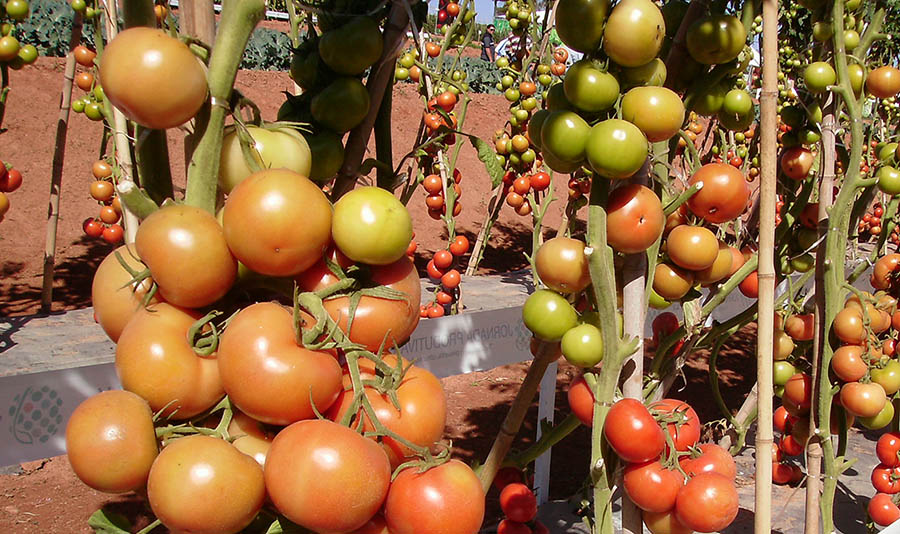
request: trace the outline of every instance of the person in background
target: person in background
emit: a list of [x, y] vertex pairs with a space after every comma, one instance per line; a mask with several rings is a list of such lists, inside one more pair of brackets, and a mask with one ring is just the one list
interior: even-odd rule
[[481, 40], [482, 47], [481, 58], [482, 59], [493, 63], [496, 59], [495, 54], [495, 47], [494, 34], [495, 28], [493, 24], [489, 24]]

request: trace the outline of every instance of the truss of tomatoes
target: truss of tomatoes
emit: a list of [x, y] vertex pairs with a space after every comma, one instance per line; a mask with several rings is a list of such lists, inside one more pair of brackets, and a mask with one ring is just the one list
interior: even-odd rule
[[20, 187], [23, 181], [21, 172], [17, 169], [0, 161], [0, 223], [10, 209], [10, 201], [6, 194], [11, 193]]

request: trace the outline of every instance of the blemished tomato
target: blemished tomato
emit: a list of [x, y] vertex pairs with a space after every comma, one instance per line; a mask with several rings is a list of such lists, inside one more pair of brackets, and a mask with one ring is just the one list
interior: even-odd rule
[[[256, 162], [262, 169], [277, 168], [287, 169], [309, 178], [311, 167], [311, 150], [305, 138], [296, 130], [289, 128], [268, 129], [250, 125], [245, 128], [252, 141], [250, 149]], [[224, 135], [219, 168], [219, 185], [223, 192], [230, 193], [236, 185], [253, 174], [245, 159], [240, 137], [234, 127], [228, 127]]]
[[[141, 306], [143, 300], [152, 283], [152, 279], [146, 279], [139, 284], [129, 284], [133, 276], [121, 266], [118, 256], [131, 268], [138, 272], [146, 268], [138, 258], [133, 245], [126, 245], [118, 248], [107, 256], [99, 265], [93, 279], [91, 291], [92, 303], [96, 320], [113, 342], [117, 341], [121, 333], [131, 318]], [[159, 301], [155, 296], [148, 304], [155, 303]]]
[[883, 464], [879, 464], [873, 470], [871, 476], [871, 482], [877, 492], [881, 493], [892, 494], [900, 493], [900, 468], [887, 466]]
[[309, 350], [296, 344], [291, 311], [276, 303], [258, 303], [245, 308], [234, 317], [220, 338], [218, 353], [218, 370], [224, 388], [233, 403], [250, 417], [269, 424], [286, 425], [299, 420], [315, 417], [313, 405], [322, 413], [333, 404], [342, 390], [340, 366], [330, 353]]
[[338, 248], [352, 260], [372, 265], [385, 265], [390, 264], [402, 258], [412, 238], [412, 224], [410, 215], [406, 207], [390, 191], [372, 186], [366, 186], [353, 190], [342, 197], [335, 203], [331, 229], [332, 237]]
[[879, 414], [887, 401], [884, 390], [880, 384], [873, 383], [848, 382], [841, 388], [840, 397], [840, 401], [845, 410], [856, 417], [873, 417]]
[[206, 100], [208, 91], [207, 81], [203, 66], [185, 44], [160, 30], [143, 27], [134, 27], [121, 32], [106, 46], [100, 68], [100, 80], [107, 98], [129, 118], [148, 128], [157, 129], [171, 128], [182, 124], [194, 116]]
[[[585, 154], [592, 169], [603, 177], [614, 179], [623, 179], [628, 178], [635, 174], [646, 162], [649, 151], [649, 145], [646, 137], [640, 129], [630, 122], [619, 119], [609, 119], [598, 123], [591, 128], [585, 146]], [[645, 2], [648, 0], [622, 0], [629, 2]]]
[[559, 341], [566, 332], [577, 324], [577, 314], [571, 304], [564, 298], [557, 293], [546, 289], [536, 291], [529, 296], [523, 307], [523, 320], [525, 325], [532, 333], [536, 337], [545, 341]]
[[732, 480], [720, 474], [712, 472], [700, 474], [690, 479], [679, 491], [675, 507], [675, 513], [680, 523], [693, 530], [700, 532], [716, 532], [723, 529], [733, 522], [738, 512], [739, 503], [737, 491]]
[[370, 276], [373, 283], [387, 286], [405, 294], [406, 298], [398, 300], [365, 295], [360, 299], [355, 311], [351, 326], [348, 333], [348, 319], [350, 308], [350, 298], [345, 296], [328, 299], [324, 302], [326, 310], [353, 342], [362, 344], [370, 351], [377, 351], [383, 345], [388, 348], [405, 343], [418, 324], [419, 317], [418, 310], [421, 299], [421, 286], [415, 266], [412, 261], [405, 255], [393, 264], [382, 266], [375, 266], [370, 269]]
[[636, 87], [626, 92], [622, 99], [622, 118], [635, 124], [646, 136], [650, 143], [668, 140], [677, 134], [684, 120], [685, 108], [681, 98], [672, 90], [662, 87]]
[[507, 485], [501, 490], [499, 498], [501, 508], [504, 514], [511, 520], [516, 522], [523, 523], [533, 520], [537, 513], [537, 501], [535, 496], [529, 487], [521, 483], [512, 483]]
[[698, 447], [701, 452], [700, 456], [694, 458], [689, 456], [683, 458], [680, 462], [682, 467], [689, 477], [692, 477], [702, 473], [711, 472], [718, 473], [733, 481], [736, 478], [737, 470], [735, 462], [732, 456], [725, 449], [714, 443], [704, 443]]
[[620, 458], [627, 462], [637, 463], [655, 459], [663, 452], [666, 443], [663, 431], [645, 406], [638, 400], [626, 398], [615, 403], [610, 409], [606, 418], [603, 430], [606, 440]]
[[700, 437], [701, 426], [698, 415], [692, 407], [683, 401], [667, 398], [653, 403], [649, 407], [651, 411], [655, 411], [667, 417], [676, 418], [675, 422], [666, 423], [666, 430], [672, 438], [677, 451], [685, 451], [696, 444]]
[[177, 439], [163, 449], [151, 468], [147, 488], [148, 499], [153, 512], [169, 530], [206, 534], [236, 534], [250, 523], [262, 507], [266, 493], [262, 469], [254, 459], [242, 453], [227, 441], [209, 436], [195, 435]]
[[655, 273], [653, 283], [653, 290], [664, 299], [669, 300], [677, 300], [683, 297], [691, 288], [694, 281], [694, 277], [692, 272], [670, 264], [664, 263], [658, 263], [655, 269]]
[[569, 111], [552, 111], [544, 120], [541, 129], [541, 145], [545, 151], [549, 151], [555, 158], [568, 163], [579, 163], [584, 159], [586, 146], [591, 129], [585, 121], [576, 113]]
[[339, 74], [352, 75], [361, 74], [378, 60], [383, 50], [383, 41], [381, 32], [375, 19], [367, 16], [352, 17], [346, 24], [322, 34], [319, 40], [318, 47], [319, 54], [325, 64], [332, 70]]
[[750, 191], [742, 172], [734, 167], [723, 163], [711, 163], [703, 166], [691, 176], [688, 185], [693, 186], [699, 182], [703, 182], [703, 187], [686, 202], [692, 212], [707, 221], [713, 223], [720, 223], [730, 221], [741, 215], [745, 210], [749, 201]]
[[865, 351], [864, 347], [857, 345], [846, 345], [835, 350], [831, 362], [831, 367], [837, 377], [846, 382], [850, 382], [857, 381], [864, 377], [868, 369], [866, 363], [863, 358]]
[[678, 266], [693, 271], [700, 271], [711, 267], [715, 262], [719, 254], [719, 241], [711, 231], [700, 226], [681, 225], [672, 230], [666, 238], [666, 251], [670, 259]]
[[592, 392], [589, 386], [583, 377], [580, 377], [572, 382], [567, 393], [567, 399], [571, 410], [582, 423], [588, 427], [592, 426], [593, 417], [594, 397]]
[[726, 63], [735, 59], [744, 47], [746, 40], [746, 31], [740, 20], [736, 17], [728, 15], [718, 15], [700, 19], [691, 25], [688, 31], [686, 44], [691, 57], [703, 64], [719, 64]]
[[607, 208], [607, 243], [619, 252], [630, 254], [642, 252], [648, 249], [662, 234], [665, 223], [665, 215], [659, 198], [654, 191], [640, 184], [627, 184], [613, 190], [609, 196]]
[[[440, 382], [435, 375], [424, 369], [410, 364], [404, 360], [403, 366], [406, 371], [396, 391], [396, 398], [399, 405], [399, 410], [394, 405], [388, 394], [381, 394], [373, 388], [365, 387], [365, 393], [373, 408], [380, 423], [392, 431], [418, 446], [429, 447], [442, 437], [446, 420], [446, 397]], [[327, 417], [336, 422], [340, 422], [352, 405], [354, 395], [349, 371], [345, 365], [343, 372], [343, 389], [338, 398], [327, 412]], [[413, 455], [413, 451], [390, 437], [381, 437], [380, 441], [394, 469]], [[375, 364], [366, 359], [359, 359], [359, 366], [362, 380], [376, 380]], [[384, 361], [392, 367], [396, 365], [396, 357], [392, 354], [384, 354]], [[369, 417], [365, 416], [363, 429], [367, 432], [375, 431]], [[358, 418], [364, 416], [361, 411], [354, 416]]]
[[603, 49], [612, 60], [623, 67], [638, 67], [646, 64], [655, 58], [661, 49], [665, 32], [665, 23], [662, 13], [656, 5], [648, 0], [624, 0], [615, 5], [608, 18], [603, 36]]
[[643, 511], [642, 518], [649, 531], [653, 534], [693, 534], [693, 530], [681, 524], [676, 517], [674, 510], [658, 513]]
[[94, 66], [94, 60], [96, 57], [96, 53], [83, 45], [78, 45], [73, 50], [73, 54], [77, 63], [82, 66], [90, 68]]
[[873, 522], [881, 526], [888, 526], [900, 519], [900, 509], [892, 500], [891, 495], [883, 493], [878, 493], [869, 500], [867, 508], [868, 513]]
[[900, 438], [900, 433], [894, 432], [888, 432], [879, 437], [876, 447], [876, 455], [881, 463], [888, 467], [900, 467]]
[[539, 248], [535, 256], [535, 264], [537, 272], [541, 280], [546, 286], [555, 291], [568, 294], [581, 291], [590, 284], [590, 276], [588, 270], [588, 260], [584, 253], [585, 244], [582, 240], [559, 236], [548, 240]]
[[365, 87], [358, 79], [351, 77], [341, 77], [336, 79], [313, 97], [310, 107], [313, 118], [321, 125], [337, 133], [342, 133], [350, 130], [360, 123], [365, 117], [369, 110], [370, 102], [369, 95]]
[[[145, 400], [130, 391], [112, 390], [94, 395], [82, 402], [70, 416], [66, 430], [66, 449], [68, 460], [79, 479], [92, 488], [107, 493], [122, 493], [138, 489], [144, 486], [157, 453], [157, 444], [151, 409]], [[51, 410], [59, 409], [54, 405]]]
[[581, 111], [589, 113], [599, 112], [608, 109], [617, 101], [619, 94], [619, 84], [614, 76], [597, 68], [589, 59], [583, 59], [573, 64], [566, 73], [563, 83], [564, 92], [568, 101]]
[[632, 463], [625, 466], [623, 480], [623, 487], [628, 496], [634, 504], [644, 511], [661, 513], [671, 510], [675, 505], [677, 493], [684, 484], [684, 478], [679, 471], [666, 469], [657, 459], [642, 463]]
[[254, 272], [274, 276], [292, 276], [309, 268], [321, 257], [331, 238], [332, 210], [330, 203], [318, 186], [303, 176], [285, 169], [269, 169], [252, 174], [237, 185], [226, 201], [223, 218], [224, 237], [234, 256]]
[[[178, 306], [197, 308], [211, 304], [225, 295], [237, 278], [237, 262], [229, 249], [221, 226], [214, 216], [202, 209], [185, 205], [170, 205], [153, 213], [142, 222], [136, 234], [135, 245], [138, 255], [150, 270], [164, 300]], [[260, 239], [258, 228], [254, 228], [254, 239]]]
[[267, 457], [265, 469], [265, 484], [269, 495], [278, 510], [292, 521], [306, 528], [319, 532], [348, 532], [361, 527], [376, 514], [385, 500], [390, 482], [390, 464], [382, 448], [372, 440], [365, 438], [351, 429], [330, 421], [316, 419], [296, 422], [282, 430], [273, 441]]
[[[603, 29], [609, 12], [610, 0], [561, 0], [558, 4], [555, 15], [555, 26], [559, 37], [566, 46], [578, 51], [590, 54], [598, 49], [603, 35]], [[557, 63], [564, 63], [568, 58], [568, 52], [563, 56], [559, 51], [566, 51], [563, 47], [555, 52], [554, 56]]]
[[201, 312], [179, 308], [166, 303], [160, 303], [148, 308], [139, 309], [125, 327], [120, 336], [116, 348], [116, 370], [124, 389], [138, 394], [147, 401], [154, 413], [165, 408], [164, 414], [179, 420], [190, 418], [215, 405], [224, 394], [215, 357], [202, 357], [196, 354], [188, 340], [188, 332], [193, 323], [202, 316]]
[[882, 66], [871, 71], [866, 80], [866, 88], [868, 93], [879, 98], [891, 98], [900, 92], [900, 69], [890, 66]]
[[457, 459], [420, 473], [414, 468], [408, 468], [401, 471], [391, 484], [384, 508], [384, 515], [391, 534], [474, 534], [479, 531], [484, 517], [485, 494], [475, 473], [465, 464]]

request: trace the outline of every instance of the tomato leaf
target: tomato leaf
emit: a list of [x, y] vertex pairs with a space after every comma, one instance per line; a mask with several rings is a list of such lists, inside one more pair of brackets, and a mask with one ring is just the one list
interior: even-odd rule
[[272, 522], [265, 534], [309, 534], [309, 531], [295, 524], [284, 518], [278, 518]]
[[101, 508], [94, 512], [90, 517], [87, 524], [98, 534], [131, 534], [131, 525], [128, 519], [123, 515]]
[[498, 161], [495, 153], [491, 145], [483, 140], [475, 136], [468, 136], [471, 143], [477, 152], [478, 159], [484, 163], [487, 172], [491, 179], [492, 187], [496, 187], [502, 182], [503, 176], [503, 170]]

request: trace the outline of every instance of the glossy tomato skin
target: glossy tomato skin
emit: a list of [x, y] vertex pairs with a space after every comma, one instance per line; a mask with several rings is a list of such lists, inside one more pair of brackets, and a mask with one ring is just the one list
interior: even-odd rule
[[[401, 300], [364, 296], [359, 300], [349, 332], [347, 328], [350, 305], [349, 297], [342, 296], [329, 299], [324, 302], [326, 310], [353, 342], [363, 344], [369, 351], [376, 351], [383, 345], [388, 348], [405, 343], [418, 324], [419, 318], [418, 312], [421, 299], [421, 284], [412, 260], [405, 256], [399, 260], [387, 266], [373, 266], [370, 270], [370, 276], [373, 283], [389, 287], [405, 294], [406, 298]], [[338, 280], [332, 276], [333, 283]]]
[[335, 203], [332, 225], [332, 236], [337, 247], [352, 260], [372, 265], [385, 265], [393, 263], [403, 257], [412, 238], [412, 221], [407, 208], [390, 192], [375, 186], [365, 186], [349, 192]]
[[736, 465], [734, 460], [730, 453], [721, 447], [713, 443], [705, 443], [698, 446], [702, 454], [696, 458], [686, 457], [681, 460], [682, 467], [689, 476], [694, 476], [702, 473], [711, 472], [718, 473], [733, 481], [736, 477], [737, 471]]
[[567, 70], [563, 84], [567, 100], [577, 108], [582, 111], [590, 113], [599, 112], [609, 108], [617, 101], [619, 93], [619, 84], [614, 76], [595, 67], [591, 61], [586, 58], [575, 63]]
[[555, 26], [561, 40], [572, 49], [586, 53], [592, 53], [599, 48], [610, 4], [610, 0], [560, 0], [555, 15]]
[[684, 478], [679, 471], [666, 469], [657, 459], [642, 463], [632, 463], [627, 465], [624, 470], [623, 485], [625, 491], [632, 502], [644, 511], [660, 513], [670, 511], [675, 505], [677, 494], [684, 483]]
[[584, 425], [591, 427], [593, 418], [594, 398], [593, 394], [589, 386], [583, 377], [580, 377], [570, 384], [567, 394], [568, 403], [572, 411]]
[[701, 271], [710, 267], [714, 264], [719, 254], [719, 241], [711, 231], [701, 226], [680, 225], [672, 230], [666, 238], [666, 250], [671, 260], [680, 267], [693, 271]]
[[622, 117], [626, 120], [633, 123], [641, 129], [651, 143], [668, 140], [678, 133], [684, 121], [685, 107], [680, 97], [672, 90], [662, 87], [636, 87], [626, 92], [622, 99]]
[[585, 243], [577, 239], [561, 236], [547, 240], [539, 249], [535, 257], [535, 264], [540, 280], [552, 290], [562, 293], [574, 293], [585, 289], [590, 283], [590, 276], [588, 270], [588, 260], [584, 253]]
[[163, 299], [175, 305], [190, 308], [199, 308], [213, 303], [224, 296], [232, 286], [237, 276], [237, 262], [230, 252], [221, 226], [213, 215], [199, 208], [185, 205], [171, 205], [154, 212], [141, 223], [135, 239], [135, 248], [139, 256], [149, 269]]
[[254, 272], [274, 276], [293, 276], [312, 266], [322, 255], [331, 238], [332, 208], [321, 189], [307, 178], [294, 172], [283, 169], [269, 169], [251, 175], [237, 185], [226, 201], [223, 218], [224, 235], [230, 249], [239, 260]]
[[900, 519], [900, 509], [892, 500], [891, 495], [884, 493], [877, 493], [869, 502], [867, 509], [872, 521], [881, 526], [888, 526]]
[[265, 469], [266, 487], [273, 502], [280, 512], [297, 524], [317, 532], [347, 532], [361, 527], [378, 512], [387, 494], [391, 476], [389, 460], [379, 445], [348, 428], [327, 420], [308, 420], [294, 423], [281, 431], [274, 440], [268, 454]]
[[[311, 149], [305, 138], [296, 130], [289, 128], [268, 129], [250, 125], [245, 127], [252, 140], [253, 148], [261, 169], [284, 168], [310, 178], [311, 164]], [[220, 159], [219, 180], [220, 187], [226, 194], [231, 192], [236, 185], [253, 173], [246, 163], [239, 135], [233, 128], [229, 127], [224, 136]]]
[[662, 513], [646, 512], [642, 512], [642, 518], [649, 531], [653, 534], [693, 534], [693, 530], [688, 528], [680, 523], [677, 518], [673, 509]]
[[477, 477], [471, 469], [459, 460], [450, 461], [419, 474], [415, 468], [407, 468], [400, 472], [391, 484], [385, 504], [384, 514], [391, 534], [475, 534], [480, 530], [484, 515], [485, 494]]
[[690, 405], [683, 401], [668, 398], [655, 402], [649, 406], [650, 410], [657, 411], [670, 417], [678, 418], [677, 422], [667, 423], [666, 430], [672, 438], [677, 451], [686, 451], [697, 443], [700, 437], [701, 426], [699, 418], [696, 412]]
[[655, 274], [653, 284], [653, 290], [662, 297], [667, 300], [676, 300], [681, 298], [690, 291], [694, 281], [694, 277], [692, 272], [670, 264], [664, 263], [658, 263], [655, 269]]
[[584, 159], [586, 145], [592, 128], [580, 116], [571, 111], [560, 110], [551, 112], [545, 119], [541, 128], [541, 146], [555, 157], [565, 163], [578, 164]]
[[369, 111], [370, 99], [365, 86], [357, 79], [353, 77], [339, 77], [313, 97], [310, 108], [314, 119], [323, 126], [339, 134], [350, 130], [360, 123]]
[[880, 493], [892, 494], [900, 493], [900, 468], [894, 467], [889, 467], [883, 464], [879, 464], [873, 470], [871, 476], [871, 482], [876, 491]]
[[196, 354], [187, 339], [188, 329], [203, 315], [198, 312], [176, 307], [166, 303], [160, 303], [149, 308], [139, 310], [123, 330], [116, 347], [116, 370], [124, 388], [137, 394], [146, 399], [154, 413], [165, 408], [164, 414], [178, 420], [190, 418], [206, 410], [216, 404], [224, 394], [215, 357], [202, 357]]
[[[407, 370], [396, 391], [399, 411], [393, 404], [389, 396], [378, 393], [374, 388], [365, 387], [365, 392], [380, 422], [393, 432], [421, 447], [430, 447], [442, 437], [446, 420], [446, 397], [440, 381], [429, 371], [403, 360], [403, 367]], [[327, 412], [327, 418], [339, 423], [353, 403], [352, 382], [346, 365], [343, 370], [343, 388], [337, 400]], [[391, 438], [382, 437], [381, 442], [393, 469], [414, 455], [412, 450]], [[374, 363], [366, 359], [359, 359], [359, 366], [362, 380], [374, 380], [376, 376]], [[397, 358], [392, 354], [384, 354], [384, 362], [391, 366], [396, 366]], [[373, 431], [374, 427], [367, 415], [364, 421], [364, 431]], [[361, 411], [355, 417], [363, 417]]]
[[723, 529], [733, 522], [737, 515], [739, 506], [738, 494], [733, 482], [726, 477], [717, 473], [703, 473], [692, 478], [682, 487], [678, 494], [675, 507], [676, 516], [683, 525], [697, 532], [716, 532]]
[[785, 149], [782, 155], [780, 161], [781, 168], [784, 174], [788, 177], [795, 180], [804, 180], [808, 175], [812, 167], [815, 157], [809, 149], [802, 146], [796, 146]]
[[703, 166], [690, 177], [689, 185], [693, 186], [701, 181], [704, 186], [687, 201], [688, 208], [695, 214], [712, 223], [720, 223], [732, 220], [741, 215], [745, 210], [749, 201], [750, 191], [743, 174], [733, 166], [723, 163], [710, 163]]
[[240, 410], [257, 420], [271, 424], [286, 425], [302, 419], [309, 419], [315, 416], [312, 404], [322, 413], [335, 402], [342, 389], [340, 366], [332, 355], [325, 352], [313, 351], [297, 345], [294, 334], [292, 313], [278, 303], [256, 303], [245, 308], [235, 316], [219, 340], [218, 368], [223, 385], [231, 400]]
[[662, 430], [645, 406], [638, 400], [626, 398], [618, 401], [610, 409], [604, 424], [604, 436], [617, 455], [625, 461], [634, 463], [643, 462], [655, 459], [662, 453], [665, 447], [665, 438]]
[[158, 451], [152, 411], [146, 401], [134, 393], [120, 390], [111, 390], [94, 395], [81, 403], [71, 415], [66, 430], [66, 446], [67, 458], [77, 476], [91, 488], [108, 493], [122, 493], [138, 489], [144, 486]]
[[687, 45], [690, 55], [697, 61], [704, 64], [717, 64], [726, 63], [736, 58], [743, 48], [746, 41], [746, 31], [738, 17], [727, 15], [719, 15], [704, 18], [697, 21], [689, 28], [687, 36]]
[[656, 5], [648, 0], [624, 0], [615, 5], [607, 21], [603, 41], [603, 49], [612, 60], [624, 67], [638, 67], [646, 64], [655, 58], [661, 49], [665, 33], [665, 23], [662, 13]]
[[330, 68], [339, 74], [354, 75], [361, 74], [381, 56], [383, 45], [381, 32], [375, 19], [367, 16], [359, 16], [351, 19], [346, 24], [326, 32], [320, 38], [318, 50], [323, 62]]
[[231, 444], [241, 452], [253, 458], [260, 466], [264, 467], [266, 457], [275, 433], [267, 429], [258, 421], [235, 409], [228, 429], [229, 436], [235, 440]]
[[550, 290], [540, 289], [530, 295], [523, 306], [523, 322], [536, 338], [546, 341], [559, 341], [566, 332], [577, 324], [577, 314], [571, 304], [558, 294]]
[[715, 283], [728, 277], [733, 266], [734, 258], [730, 247], [723, 242], [719, 240], [719, 247], [717, 256], [712, 265], [705, 269], [696, 272], [695, 277], [696, 281], [706, 285]]
[[250, 523], [262, 507], [266, 493], [262, 469], [254, 459], [242, 453], [226, 441], [209, 436], [193, 435], [175, 440], [164, 448], [151, 469], [147, 487], [148, 499], [155, 515], [171, 530], [203, 534], [236, 534]]
[[[645, 164], [649, 151], [649, 145], [646, 137], [640, 129], [630, 122], [619, 119], [610, 119], [600, 122], [591, 127], [589, 135], [586, 141], [585, 150], [588, 162], [593, 170], [604, 177], [612, 179], [623, 179], [631, 177]], [[627, 0], [642, 2], [646, 0]]]
[[882, 66], [871, 71], [866, 80], [866, 89], [870, 94], [879, 98], [889, 98], [895, 96], [900, 90], [900, 69], [890, 66]]
[[876, 445], [876, 455], [881, 463], [889, 467], [900, 467], [900, 456], [897, 455], [900, 450], [900, 433], [894, 432], [887, 432], [880, 437]]
[[537, 513], [537, 502], [534, 494], [529, 487], [521, 483], [512, 483], [507, 485], [501, 490], [499, 499], [501, 508], [506, 516], [513, 521], [520, 523], [524, 523], [533, 520]]
[[160, 30], [143, 27], [134, 27], [121, 32], [106, 47], [100, 67], [100, 80], [106, 97], [129, 118], [148, 128], [157, 129], [171, 128], [182, 124], [194, 116], [206, 100], [208, 91], [206, 75], [200, 62], [185, 44]]
[[609, 196], [607, 222], [607, 242], [617, 251], [628, 254], [638, 253], [647, 250], [662, 234], [665, 223], [665, 216], [661, 202], [655, 192], [641, 184], [627, 184], [613, 190]]
[[841, 389], [840, 398], [841, 404], [847, 412], [857, 417], [874, 417], [880, 413], [887, 401], [884, 389], [879, 384], [873, 383], [866, 384], [858, 382], [850, 382], [845, 384]]
[[[132, 275], [122, 267], [118, 259], [119, 256], [133, 269], [139, 273], [147, 267], [139, 260], [133, 245], [123, 245], [108, 255], [99, 265], [92, 281], [91, 293], [95, 316], [97, 321], [112, 341], [116, 342], [128, 322], [141, 306], [144, 298], [153, 281], [147, 278], [139, 284], [129, 285]], [[160, 300], [154, 296], [147, 304], [155, 303]]]

